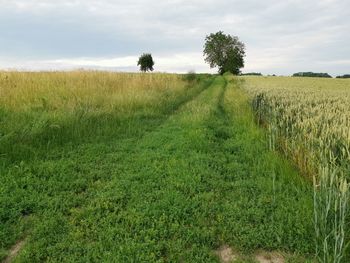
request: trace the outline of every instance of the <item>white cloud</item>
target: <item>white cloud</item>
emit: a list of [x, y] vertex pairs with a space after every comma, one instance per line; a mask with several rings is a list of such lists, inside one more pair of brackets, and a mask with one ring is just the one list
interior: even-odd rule
[[347, 63], [337, 63], [350, 60], [350, 36], [346, 33], [350, 27], [350, 14], [348, 0], [281, 0], [170, 0], [166, 1], [146, 0], [62, 0], [58, 1], [48, 0], [0, 0], [0, 44], [0, 67], [39, 68], [95, 67], [110, 68], [120, 67], [135, 70], [135, 61], [142, 52], [150, 52], [155, 55], [158, 70], [175, 71], [185, 71], [192, 68], [198, 71], [210, 71], [209, 66], [205, 65], [201, 54], [205, 35], [220, 30], [239, 36], [247, 45], [246, 71], [263, 71], [267, 73], [289, 74], [306, 68], [310, 70], [322, 69], [334, 74], [348, 73], [349, 67]]

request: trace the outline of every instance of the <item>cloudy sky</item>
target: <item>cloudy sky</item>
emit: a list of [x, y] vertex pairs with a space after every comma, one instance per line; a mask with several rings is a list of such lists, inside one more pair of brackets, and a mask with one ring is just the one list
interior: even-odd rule
[[297, 71], [308, 71], [327, 72], [334, 75], [350, 73], [350, 0], [170, 0], [14, 0], [0, 0], [0, 69], [58, 70], [78, 68], [89, 68], [128, 71], [135, 71], [137, 58], [142, 52], [152, 52], [156, 63], [155, 67], [156, 71], [185, 72], [189, 70], [200, 72], [210, 72], [209, 66], [204, 63], [202, 52], [205, 35], [221, 30], [228, 34], [237, 35], [246, 45], [247, 54], [245, 72], [254, 71], [270, 74], [290, 74]]

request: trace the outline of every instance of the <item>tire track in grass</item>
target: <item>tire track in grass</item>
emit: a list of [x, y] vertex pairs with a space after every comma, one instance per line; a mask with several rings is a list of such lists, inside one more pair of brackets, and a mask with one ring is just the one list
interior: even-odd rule
[[12, 246], [8, 255], [3, 261], [3, 263], [11, 263], [15, 258], [19, 252], [25, 244], [25, 239], [19, 241], [13, 246]]
[[216, 171], [212, 177], [208, 177], [208, 183], [213, 189], [217, 189], [216, 202], [218, 206], [218, 212], [216, 218], [218, 241], [217, 248], [228, 246], [244, 255], [243, 260], [252, 260], [253, 255], [250, 259], [248, 255], [259, 249], [285, 251], [285, 258], [298, 259], [293, 253], [300, 254], [313, 253], [312, 198], [312, 191], [289, 162], [282, 158], [276, 153], [269, 151], [265, 139], [264, 131], [255, 125], [253, 116], [247, 95], [240, 89], [237, 80], [231, 76], [225, 76], [227, 84], [220, 97], [218, 106], [208, 121], [208, 126], [211, 132], [213, 154], [209, 165]]
[[[116, 256], [120, 262], [153, 262], [172, 261], [176, 262], [187, 261], [193, 257], [204, 261], [213, 260], [210, 250], [210, 244], [215, 241], [213, 230], [206, 221], [208, 215], [212, 210], [212, 206], [206, 203], [212, 199], [211, 190], [206, 188], [201, 181], [208, 171], [202, 171], [206, 167], [207, 157], [207, 148], [205, 124], [207, 116], [209, 116], [216, 106], [222, 85], [222, 78], [217, 78], [211, 87], [195, 100], [186, 105], [178, 114], [173, 116], [159, 129], [145, 137], [137, 148], [137, 153], [131, 157], [132, 166], [125, 165], [126, 170], [111, 185], [110, 193], [117, 189], [124, 189], [122, 207], [118, 214], [110, 214], [111, 218], [106, 223], [104, 229], [111, 226], [117, 234], [125, 236], [117, 245], [102, 236], [104, 245], [111, 250], [117, 249]], [[116, 220], [119, 224], [113, 224]]]

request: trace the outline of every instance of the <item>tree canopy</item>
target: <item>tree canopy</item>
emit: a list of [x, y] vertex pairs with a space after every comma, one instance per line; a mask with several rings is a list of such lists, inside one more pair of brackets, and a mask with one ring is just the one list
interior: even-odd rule
[[211, 68], [218, 67], [219, 69], [219, 73], [222, 74], [226, 72], [230, 72], [236, 75], [240, 73], [240, 69], [244, 67], [245, 45], [241, 42], [237, 36], [226, 35], [223, 31], [220, 31], [206, 36], [205, 41], [204, 49], [203, 53], [205, 57], [205, 61], [209, 64]]
[[149, 53], [143, 53], [139, 58], [137, 65], [140, 66], [140, 70], [144, 72], [151, 71], [152, 71], [155, 69], [153, 68], [154, 64], [155, 64], [151, 54]]

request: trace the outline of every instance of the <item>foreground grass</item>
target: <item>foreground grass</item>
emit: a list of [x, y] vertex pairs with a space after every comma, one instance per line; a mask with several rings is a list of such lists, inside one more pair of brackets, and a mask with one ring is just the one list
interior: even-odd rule
[[0, 243], [3, 248], [3, 258], [10, 246], [18, 240], [25, 239], [25, 245], [15, 259], [19, 262], [219, 262], [214, 251], [224, 244], [233, 247], [242, 254], [248, 255], [257, 249], [284, 251], [290, 255], [290, 261], [298, 257], [293, 255], [313, 253], [312, 193], [310, 188], [287, 162], [268, 150], [263, 131], [255, 126], [246, 95], [237, 87], [237, 82], [229, 76], [219, 77], [206, 89], [210, 81], [203, 81], [181, 99], [177, 98], [177, 106], [158, 115], [152, 115], [138, 122], [139, 132], [134, 133], [129, 129], [124, 130], [124, 136], [110, 136], [95, 141], [91, 139], [79, 144], [66, 143], [49, 151], [46, 156], [38, 155], [33, 159], [25, 159], [12, 165], [8, 159], [1, 169], [0, 216], [1, 220]]

